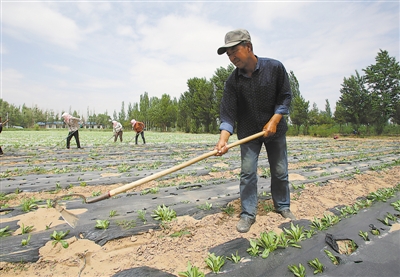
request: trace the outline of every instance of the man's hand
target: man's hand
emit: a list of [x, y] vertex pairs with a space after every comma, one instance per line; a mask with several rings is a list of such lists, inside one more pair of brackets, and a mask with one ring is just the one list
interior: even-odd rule
[[230, 136], [230, 133], [224, 130], [222, 130], [220, 134], [220, 136], [219, 140], [214, 149], [215, 150], [217, 150], [216, 156], [221, 156], [226, 153], [227, 153], [229, 149], [228, 150], [227, 143]]
[[278, 125], [282, 117], [283, 116], [279, 114], [275, 114], [265, 125], [263, 128], [263, 130], [265, 133], [263, 137], [267, 137], [271, 136], [275, 134], [277, 129], [277, 125]]

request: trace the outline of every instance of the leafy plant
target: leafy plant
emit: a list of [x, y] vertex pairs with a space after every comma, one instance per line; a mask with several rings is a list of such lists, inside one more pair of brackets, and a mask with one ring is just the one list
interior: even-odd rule
[[93, 198], [94, 197], [99, 196], [101, 195], [101, 191], [95, 191], [93, 192], [92, 193]]
[[395, 222], [397, 221], [397, 217], [389, 212], [387, 212], [387, 216], [386, 217], [392, 221]]
[[207, 259], [206, 257], [205, 261], [207, 265], [214, 273], [218, 273], [225, 262], [225, 258], [222, 256], [215, 256], [215, 254], [213, 253], [209, 253]]
[[205, 277], [205, 274], [199, 270], [199, 268], [195, 266], [192, 266], [190, 262], [188, 262], [187, 271], [183, 272], [178, 272], [179, 276], [186, 277]]
[[70, 231], [70, 230], [65, 231], [67, 232], [62, 231], [58, 231], [54, 230], [55, 231], [51, 234], [50, 238], [54, 240], [52, 243], [54, 247], [57, 243], [62, 243], [60, 244], [64, 247], [62, 248], [68, 248], [69, 245], [67, 241], [63, 240], [64, 237], [67, 236]]
[[393, 225], [389, 222], [389, 218], [387, 217], [386, 217], [383, 219], [378, 218], [377, 220], [388, 226], [392, 226]]
[[370, 224], [369, 227], [371, 228], [370, 232], [374, 235], [380, 235], [380, 230], [377, 228], [372, 224]]
[[265, 249], [261, 253], [262, 258], [266, 258], [270, 255], [268, 254], [272, 252], [276, 249], [279, 242], [279, 238], [275, 232], [271, 231], [269, 232], [262, 232], [260, 235], [260, 239], [259, 237], [256, 241], [258, 246], [259, 246]]
[[221, 210], [230, 216], [232, 216], [234, 214], [235, 210], [234, 211], [234, 206], [230, 204], [228, 204], [225, 208], [221, 208]]
[[339, 262], [338, 258], [334, 255], [330, 251], [325, 249], [324, 251], [327, 255], [328, 257], [334, 265], [338, 265], [339, 263]]
[[321, 231], [322, 230], [326, 230], [327, 228], [327, 226], [319, 219], [315, 217], [314, 218], [314, 219], [311, 224], [311, 227], [317, 229]]
[[359, 236], [361, 236], [364, 240], [365, 241], [369, 241], [368, 232], [363, 232], [361, 229], [359, 232]]
[[318, 258], [316, 258], [313, 260], [308, 261], [308, 263], [314, 270], [313, 274], [322, 273], [324, 270], [324, 265], [320, 262]]
[[397, 201], [392, 203], [389, 205], [393, 206], [396, 211], [400, 211], [400, 200]]
[[144, 189], [146, 190], [140, 191], [142, 192], [139, 194], [144, 195], [151, 193], [149, 194], [155, 194], [159, 192], [159, 188], [157, 187], [153, 187], [155, 188]]
[[118, 221], [115, 223], [119, 226], [120, 226], [125, 229], [130, 229], [135, 227], [136, 225], [136, 221], [134, 220], [129, 221], [125, 220], [121, 220], [123, 221]]
[[207, 202], [203, 204], [198, 206], [199, 209], [204, 210], [210, 210], [212, 208], [212, 204]]
[[0, 237], [4, 237], [11, 236], [11, 231], [7, 229], [9, 229], [9, 226], [7, 226], [5, 227], [0, 229]]
[[268, 213], [269, 212], [271, 212], [275, 210], [273, 203], [267, 202], [265, 202], [262, 207], [263, 207], [263, 210]]
[[108, 229], [110, 223], [109, 220], [96, 220], [96, 223], [95, 228], [100, 229]]
[[113, 217], [118, 215], [118, 214], [116, 210], [111, 210], [109, 213], [109, 217]]
[[31, 237], [30, 233], [26, 239], [22, 239], [21, 244], [23, 246], [25, 246], [29, 244]]
[[176, 218], [176, 212], [163, 204], [162, 206], [158, 206], [156, 210], [154, 210], [152, 215], [151, 215], [155, 220], [164, 221], [170, 221], [175, 218]]
[[145, 225], [147, 222], [147, 220], [145, 216], [146, 212], [145, 210], [138, 210], [138, 214], [139, 220], [140, 218]]
[[247, 249], [247, 254], [248, 252], [250, 256], [258, 256], [260, 252], [259, 247], [256, 240], [252, 240], [251, 238], [250, 243], [250, 248]]
[[339, 217], [335, 215], [327, 214], [324, 213], [323, 218], [321, 218], [321, 222], [327, 227], [328, 227], [332, 226], [336, 224], [340, 221], [340, 219]]
[[293, 222], [292, 224], [291, 222], [291, 228], [289, 229], [283, 228], [288, 238], [294, 242], [298, 242], [303, 240], [305, 239], [305, 235], [304, 230], [303, 232], [304, 227], [299, 227], [299, 225], [294, 226]]
[[174, 237], [190, 236], [192, 235], [191, 232], [185, 229], [175, 232], [169, 236]]
[[239, 263], [241, 261], [241, 257], [238, 255], [238, 251], [236, 251], [236, 254], [231, 254], [231, 255], [229, 258], [228, 256], [226, 257], [229, 261], [230, 260], [235, 263]]
[[34, 226], [24, 226], [23, 222], [21, 228], [21, 233], [24, 234], [31, 232], [33, 230]]
[[306, 271], [304, 266], [300, 263], [299, 262], [299, 266], [293, 265], [289, 265], [288, 268], [296, 277], [305, 277], [306, 275]]
[[33, 198], [26, 198], [21, 201], [22, 210], [25, 212], [28, 212], [32, 210], [37, 208], [39, 206], [35, 203], [38, 201], [34, 198], [36, 197], [31, 197]]

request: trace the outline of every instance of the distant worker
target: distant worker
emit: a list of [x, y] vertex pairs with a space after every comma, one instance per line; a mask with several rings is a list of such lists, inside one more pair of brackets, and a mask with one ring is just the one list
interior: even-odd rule
[[113, 122], [112, 120], [113, 128], [114, 138], [114, 142], [116, 142], [118, 137], [120, 138], [120, 142], [124, 141], [123, 140], [122, 138], [123, 132], [123, 128], [121, 124], [121, 123], [118, 122], [114, 120]]
[[132, 129], [136, 131], [135, 144], [138, 144], [138, 136], [141, 135], [143, 142], [143, 144], [145, 144], [145, 140], [144, 133], [145, 124], [142, 122], [137, 121], [134, 119], [131, 120], [132, 128]]
[[79, 125], [80, 119], [75, 117], [74, 117], [68, 113], [63, 113], [62, 117], [64, 120], [64, 121], [68, 127], [69, 131], [67, 138], [67, 143], [66, 145], [67, 149], [70, 149], [70, 142], [73, 136], [75, 137], [76, 145], [77, 143], [77, 148], [81, 148], [79, 138], [79, 134], [78, 129], [79, 131]]
[[[4, 123], [5, 125], [8, 121], [8, 119], [4, 122], [2, 122], [2, 118], [0, 116], [0, 134], [2, 131]], [[0, 155], [3, 155], [3, 152], [1, 146], [0, 147]]]

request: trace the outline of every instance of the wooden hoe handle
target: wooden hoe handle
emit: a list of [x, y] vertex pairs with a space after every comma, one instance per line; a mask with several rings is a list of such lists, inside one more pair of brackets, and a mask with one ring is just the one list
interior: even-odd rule
[[[201, 155], [188, 161], [184, 162], [180, 164], [164, 170], [136, 181], [129, 183], [117, 188], [111, 190], [107, 193], [91, 199], [85, 202], [88, 203], [92, 203], [100, 201], [111, 197], [131, 189], [137, 186], [141, 185], [179, 170], [191, 165], [211, 156], [217, 155], [217, 150], [214, 150], [207, 153]], [[260, 137], [264, 135], [264, 131], [252, 135], [227, 145], [228, 149], [232, 148], [241, 144], [246, 143], [250, 141]]]

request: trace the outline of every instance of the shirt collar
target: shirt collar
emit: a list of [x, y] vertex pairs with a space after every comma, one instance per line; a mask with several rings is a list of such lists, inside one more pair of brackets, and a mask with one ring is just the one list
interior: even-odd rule
[[[257, 59], [257, 61], [255, 69], [253, 72], [253, 73], [257, 71], [259, 69], [260, 65], [260, 58], [259, 60], [258, 56], [255, 55], [255, 56]], [[247, 77], [245, 73], [245, 72], [240, 69], [238, 69], [239, 76], [240, 75]]]

